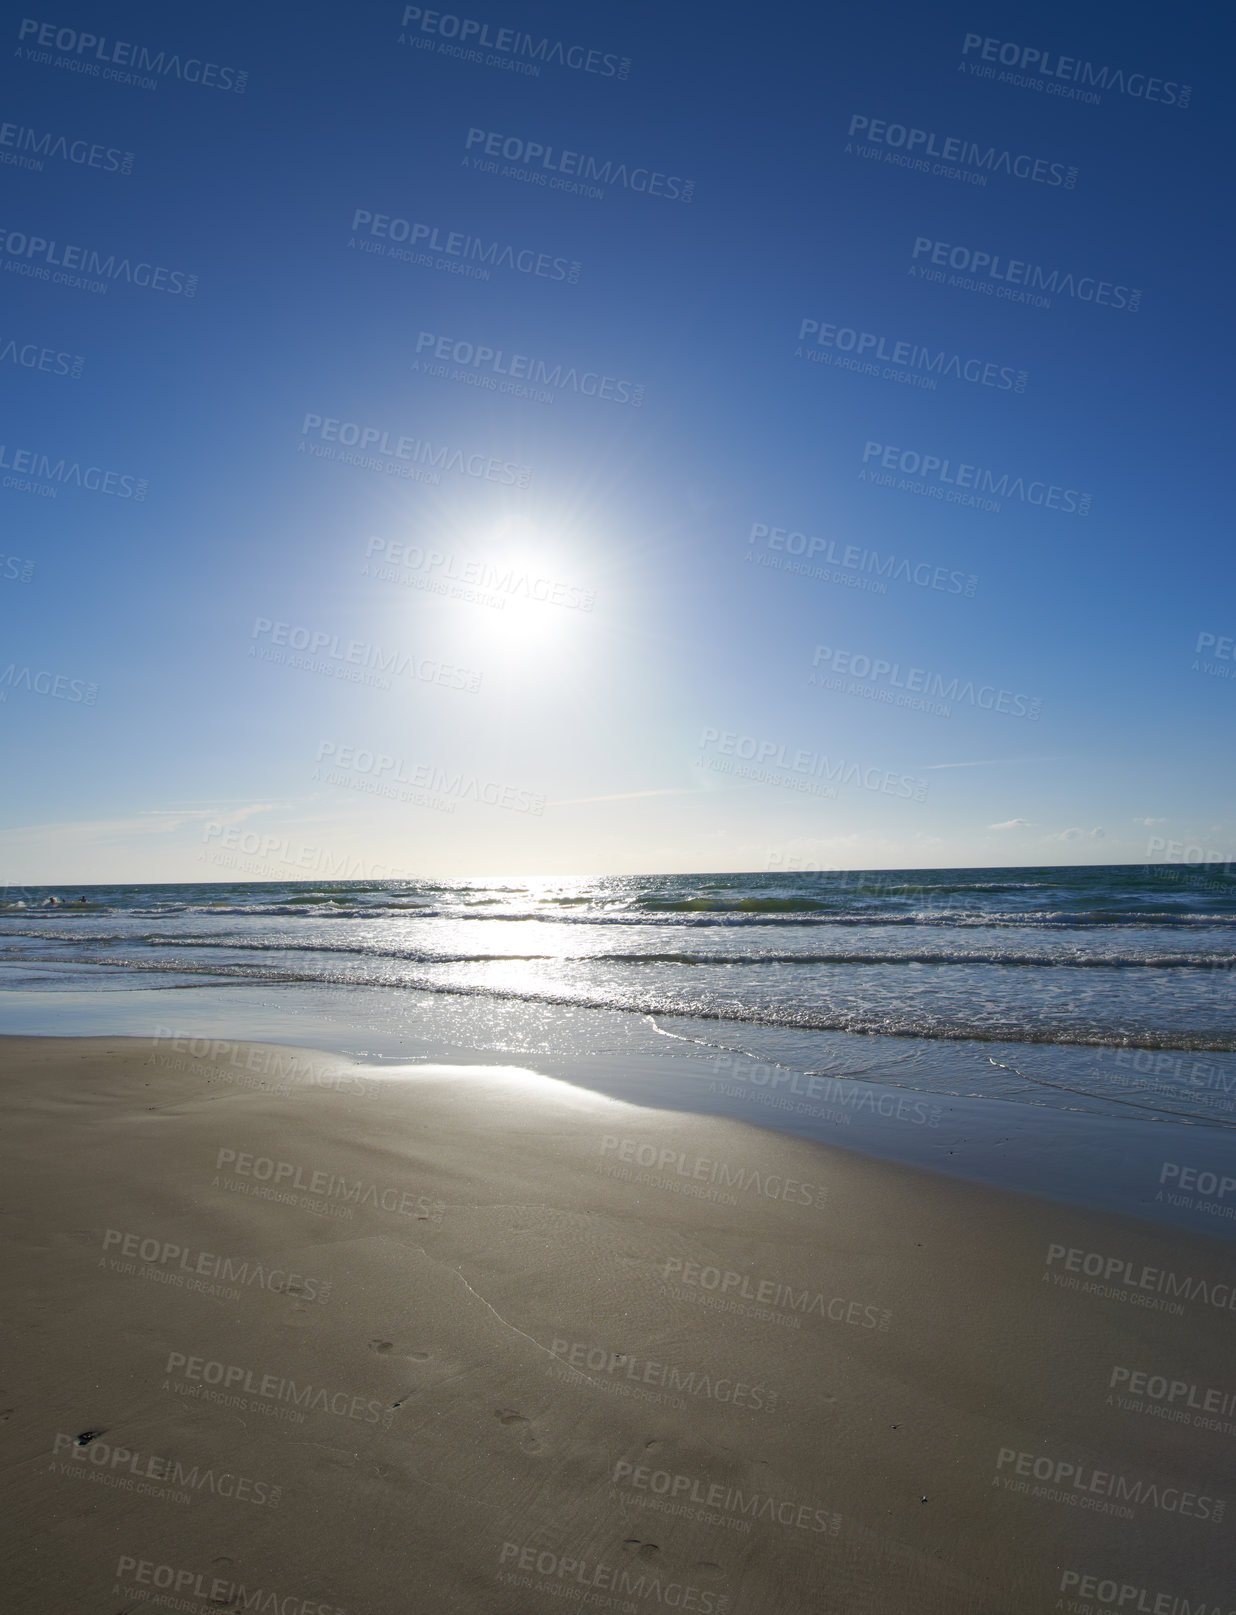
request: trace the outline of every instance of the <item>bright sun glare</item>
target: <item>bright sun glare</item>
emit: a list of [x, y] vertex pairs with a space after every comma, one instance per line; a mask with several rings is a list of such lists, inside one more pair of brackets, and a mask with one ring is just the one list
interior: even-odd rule
[[592, 594], [581, 570], [563, 544], [547, 536], [546, 531], [529, 517], [513, 513], [478, 535], [473, 550], [483, 566], [483, 576], [478, 586], [490, 608], [472, 615], [471, 630], [488, 645], [524, 660], [558, 653], [590, 609]]

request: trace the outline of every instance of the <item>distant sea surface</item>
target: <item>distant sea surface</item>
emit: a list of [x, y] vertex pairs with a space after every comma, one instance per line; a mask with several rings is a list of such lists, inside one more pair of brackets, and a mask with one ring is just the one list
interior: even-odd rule
[[1236, 878], [1227, 867], [1132, 866], [526, 879], [257, 882], [0, 890], [0, 983], [27, 992], [157, 987], [172, 995], [231, 984], [379, 989], [393, 997], [431, 994], [468, 1025], [487, 1004], [506, 1026], [543, 1024], [551, 1006], [634, 1018], [649, 1048], [666, 1042], [904, 1087], [1125, 1110], [1236, 1124]]

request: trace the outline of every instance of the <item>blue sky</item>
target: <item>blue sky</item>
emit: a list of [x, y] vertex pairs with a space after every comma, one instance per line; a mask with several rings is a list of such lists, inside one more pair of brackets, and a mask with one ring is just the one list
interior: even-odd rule
[[[4, 461], [0, 471], [0, 733], [6, 779], [0, 881], [276, 878], [333, 858], [429, 875], [1143, 861], [1153, 837], [1232, 857], [1230, 713], [1236, 690], [1224, 465], [1231, 436], [1222, 197], [1232, 154], [1212, 22], [1140, 9], [873, 6], [830, 17], [813, 8], [489, 7], [450, 11], [372, 3], [257, 16], [235, 4], [184, 17], [140, 4], [12, 20], [3, 107]], [[946, 497], [987, 473], [986, 509]], [[1055, 290], [1017, 301], [1032, 266]], [[142, 52], [153, 89], [124, 81]]]

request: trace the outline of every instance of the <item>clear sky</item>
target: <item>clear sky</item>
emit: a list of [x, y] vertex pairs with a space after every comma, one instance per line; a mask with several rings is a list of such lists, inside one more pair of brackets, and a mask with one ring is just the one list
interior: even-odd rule
[[317, 873], [572, 873], [1141, 861], [1172, 840], [1233, 857], [1230, 253], [1223, 207], [1233, 164], [1225, 44], [1202, 8], [873, 4], [846, 8], [472, 3], [451, 12], [370, 1], [351, 7], [93, 5], [10, 20], [2, 115], [3, 435], [0, 558], [0, 882], [227, 879], [242, 854], [254, 879]]

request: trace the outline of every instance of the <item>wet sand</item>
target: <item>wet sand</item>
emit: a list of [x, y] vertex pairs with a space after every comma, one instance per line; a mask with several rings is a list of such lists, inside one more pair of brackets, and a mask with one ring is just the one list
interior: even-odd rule
[[910, 1615], [1050, 1611], [1227, 1612], [1236, 1427], [1236, 1263], [1221, 1242], [975, 1185], [735, 1122], [640, 1107], [515, 1067], [361, 1066], [332, 1054], [233, 1043], [204, 1056], [164, 1040], [0, 1038], [7, 1221], [5, 1311], [14, 1342], [2, 1403], [12, 1606], [33, 1615], [178, 1609], [405, 1615], [451, 1610], [533, 1615], [552, 1609]]

